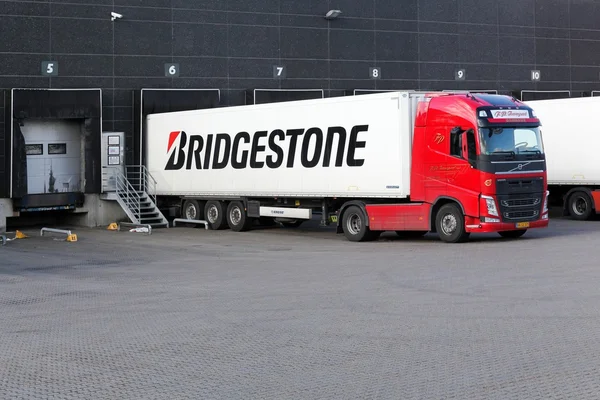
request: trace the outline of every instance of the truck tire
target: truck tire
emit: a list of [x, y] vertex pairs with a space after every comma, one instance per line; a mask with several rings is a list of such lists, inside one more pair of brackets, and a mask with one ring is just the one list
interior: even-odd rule
[[460, 209], [456, 204], [450, 203], [442, 206], [438, 211], [436, 215], [436, 229], [442, 241], [449, 243], [458, 243], [466, 241], [470, 235], [465, 229], [465, 225], [464, 216]]
[[225, 216], [226, 208], [223, 202], [218, 200], [210, 200], [206, 202], [204, 213], [205, 219], [208, 223], [209, 227], [213, 230], [221, 230], [227, 228], [227, 221]]
[[524, 235], [527, 231], [527, 229], [522, 229], [524, 230], [520, 230], [504, 231], [498, 232], [501, 237], [506, 238], [518, 238]]
[[230, 229], [236, 232], [240, 232], [247, 231], [252, 225], [253, 220], [248, 217], [244, 206], [241, 201], [233, 201], [229, 203], [227, 209], [227, 213], [226, 215], [227, 223]]
[[593, 211], [592, 200], [586, 192], [582, 191], [576, 191], [569, 196], [568, 201], [568, 210], [569, 214], [573, 219], [578, 220], [586, 220], [590, 219]]
[[342, 227], [344, 234], [349, 241], [357, 242], [370, 241], [376, 239], [382, 232], [371, 231], [366, 224], [366, 214], [357, 206], [349, 206], [343, 214], [342, 223]]

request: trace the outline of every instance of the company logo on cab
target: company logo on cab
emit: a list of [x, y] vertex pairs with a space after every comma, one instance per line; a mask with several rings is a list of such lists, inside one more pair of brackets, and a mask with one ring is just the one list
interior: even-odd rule
[[528, 110], [497, 110], [493, 111], [493, 118], [528, 118], [529, 114]]

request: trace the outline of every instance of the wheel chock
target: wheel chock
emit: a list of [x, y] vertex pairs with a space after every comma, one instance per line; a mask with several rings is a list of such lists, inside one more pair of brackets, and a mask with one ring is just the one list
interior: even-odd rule
[[75, 234], [69, 234], [66, 239], [67, 242], [77, 242], [77, 235]]
[[17, 230], [16, 229], [15, 239], [22, 239], [27, 238], [29, 237], [21, 232], [22, 231]]
[[116, 223], [111, 223], [107, 228], [107, 230], [115, 231], [119, 230], [118, 224]]

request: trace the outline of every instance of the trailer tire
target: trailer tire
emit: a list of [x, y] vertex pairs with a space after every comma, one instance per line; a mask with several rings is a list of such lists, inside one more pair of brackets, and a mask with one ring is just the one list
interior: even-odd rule
[[520, 230], [502, 231], [498, 232], [501, 237], [505, 238], [509, 238], [513, 239], [518, 238], [524, 235], [527, 231], [527, 229], [522, 229], [524, 230]]
[[241, 232], [249, 230], [252, 225], [253, 220], [249, 218], [247, 214], [244, 206], [241, 201], [231, 201], [227, 207], [227, 213], [226, 217], [229, 228], [233, 231], [237, 232]]
[[342, 220], [342, 227], [344, 234], [349, 241], [358, 242], [371, 241], [377, 238], [382, 233], [378, 231], [371, 231], [369, 227], [366, 224], [366, 215], [360, 207], [356, 206], [349, 206], [344, 212]]
[[460, 208], [455, 203], [449, 203], [442, 206], [438, 211], [436, 215], [436, 229], [442, 241], [449, 243], [458, 243], [466, 241], [470, 235], [465, 229], [465, 220]]
[[569, 196], [568, 201], [568, 206], [567, 206], [569, 214], [573, 219], [578, 220], [587, 220], [591, 217], [593, 210], [592, 199], [588, 194], [583, 191], [576, 191]]
[[224, 202], [217, 200], [210, 200], [206, 202], [204, 213], [205, 219], [208, 223], [209, 227], [213, 230], [221, 230], [227, 228], [227, 221], [225, 216], [226, 208]]
[[190, 199], [186, 199], [184, 202], [181, 214], [182, 218], [193, 220], [200, 220], [203, 218], [204, 208], [197, 200]]

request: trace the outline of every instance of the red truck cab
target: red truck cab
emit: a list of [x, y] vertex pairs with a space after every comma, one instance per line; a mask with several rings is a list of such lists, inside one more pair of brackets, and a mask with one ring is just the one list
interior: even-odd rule
[[546, 163], [539, 120], [531, 108], [511, 97], [502, 95], [437, 93], [428, 95], [418, 103], [415, 120], [412, 150], [410, 198], [408, 203], [391, 205], [376, 204], [366, 205], [370, 231], [394, 230], [400, 235], [421, 235], [429, 231], [437, 232], [443, 241], [455, 243], [465, 241], [471, 233], [483, 233], [498, 232], [501, 236], [514, 238], [522, 236], [528, 229], [548, 227]]
[[[437, 205], [441, 199], [453, 200], [457, 202], [464, 216], [464, 229], [456, 229], [444, 239], [452, 241], [464, 239], [472, 232], [498, 232], [504, 237], [520, 237], [528, 228], [542, 228], [548, 225], [546, 166], [539, 120], [531, 108], [511, 97], [499, 95], [477, 94], [434, 95], [419, 103], [415, 125], [412, 166], [411, 199]], [[446, 215], [447, 234], [452, 231], [454, 221], [451, 215]]]

